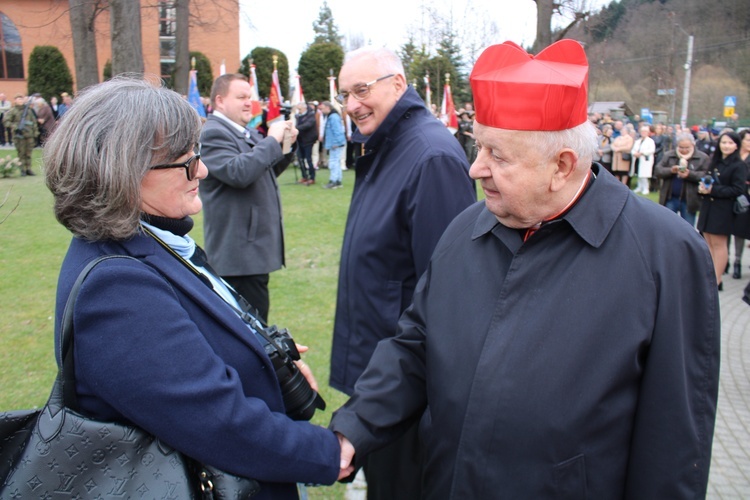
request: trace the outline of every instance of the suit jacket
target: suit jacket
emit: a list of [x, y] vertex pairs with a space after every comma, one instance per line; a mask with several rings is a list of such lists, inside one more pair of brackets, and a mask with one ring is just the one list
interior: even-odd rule
[[121, 254], [136, 257], [140, 262], [127, 259], [111, 259], [96, 266], [81, 287], [74, 313], [74, 354], [78, 408], [85, 414], [101, 419], [134, 423], [190, 457], [232, 473], [258, 479], [263, 491], [261, 498], [296, 498], [295, 482], [334, 483], [339, 469], [339, 445], [333, 433], [310, 423], [293, 421], [285, 415], [281, 392], [274, 370], [258, 338], [233, 311], [193, 273], [149, 236], [140, 234], [125, 242], [86, 242], [74, 237], [62, 267], [58, 287], [56, 322], [57, 330], [70, 289], [84, 265], [100, 255]]
[[280, 143], [272, 138], [263, 138], [257, 131], [250, 131], [248, 138], [218, 117], [210, 116], [204, 126], [201, 135], [202, 159], [209, 171], [208, 177], [201, 181], [200, 192], [204, 207], [204, 231], [205, 249], [212, 267], [222, 276], [240, 276], [266, 274], [279, 269], [284, 265], [283, 223], [280, 196], [276, 179], [290, 163], [292, 155], [283, 156]]

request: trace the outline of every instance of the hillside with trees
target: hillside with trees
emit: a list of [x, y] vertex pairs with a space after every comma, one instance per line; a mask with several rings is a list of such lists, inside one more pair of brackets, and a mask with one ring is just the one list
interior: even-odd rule
[[724, 96], [737, 96], [736, 110], [744, 124], [750, 124], [750, 3], [746, 0], [718, 0], [714, 2], [699, 0], [619, 0], [610, 4], [569, 31], [567, 35], [584, 43], [590, 64], [590, 101], [626, 101], [634, 111], [644, 108], [666, 111], [669, 121], [679, 121], [687, 56], [688, 34], [694, 37], [688, 123], [710, 122], [712, 118], [723, 120]]

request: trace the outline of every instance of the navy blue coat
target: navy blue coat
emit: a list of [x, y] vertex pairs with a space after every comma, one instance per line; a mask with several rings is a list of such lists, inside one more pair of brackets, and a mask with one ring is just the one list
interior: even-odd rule
[[692, 227], [667, 209], [634, 194], [600, 167], [596, 181], [564, 217], [544, 225], [524, 243], [518, 230], [505, 227], [479, 202], [457, 217], [444, 234], [414, 296], [414, 303], [400, 319], [398, 336], [380, 343], [346, 406], [335, 414], [331, 427], [352, 440], [358, 459], [397, 436], [405, 424], [421, 418], [420, 436], [424, 445], [424, 494], [431, 499], [694, 499], [705, 498], [718, 390], [720, 347], [720, 310], [712, 261], [706, 243]]
[[286, 416], [276, 374], [258, 339], [215, 293], [150, 237], [142, 234], [124, 242], [86, 242], [74, 237], [62, 267], [58, 286], [56, 324], [58, 328], [69, 290], [83, 267], [92, 259], [105, 254], [131, 255], [141, 261], [114, 259], [99, 264], [85, 280], [77, 300], [74, 316], [74, 354], [79, 408], [94, 418], [134, 423], [190, 457], [232, 473], [260, 480], [262, 488], [261, 498], [297, 498], [294, 482], [334, 483], [339, 470], [340, 449], [334, 433], [309, 423], [293, 421]]
[[[410, 303], [418, 279], [425, 269], [433, 250], [443, 231], [455, 216], [477, 199], [474, 182], [468, 175], [469, 166], [464, 152], [445, 126], [431, 115], [413, 88], [409, 87], [378, 129], [365, 142], [365, 155], [357, 159], [355, 184], [347, 221], [341, 255], [330, 381], [332, 387], [350, 394], [357, 379], [366, 366], [378, 341], [395, 335], [399, 316]], [[362, 142], [366, 139], [357, 131], [353, 139]]]

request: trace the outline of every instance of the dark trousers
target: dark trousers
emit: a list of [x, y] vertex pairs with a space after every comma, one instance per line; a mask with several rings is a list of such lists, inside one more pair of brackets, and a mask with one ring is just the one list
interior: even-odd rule
[[367, 500], [419, 500], [422, 496], [422, 455], [418, 437], [418, 421], [401, 437], [384, 448], [372, 453], [365, 458], [363, 467], [367, 482]]
[[312, 159], [312, 152], [313, 144], [305, 145], [299, 144], [297, 149], [299, 163], [302, 176], [305, 179], [315, 180], [315, 171]]
[[267, 320], [270, 306], [268, 286], [269, 280], [269, 274], [264, 274], [260, 275], [234, 276], [223, 276], [222, 278], [228, 283], [241, 295], [246, 299], [251, 306], [257, 310], [259, 319], [265, 323]]

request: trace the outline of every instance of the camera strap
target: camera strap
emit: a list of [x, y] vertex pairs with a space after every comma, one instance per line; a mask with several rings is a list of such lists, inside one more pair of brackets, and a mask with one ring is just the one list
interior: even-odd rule
[[[208, 263], [206, 253], [201, 247], [196, 244], [195, 251], [191, 257], [189, 262], [176, 252], [165, 242], [145, 226], [141, 226], [144, 232], [150, 236], [181, 263], [224, 301], [251, 329], [267, 343], [275, 344], [265, 331], [267, 326], [253, 313], [254, 309], [245, 298], [241, 295], [230, 285], [223, 280]], [[239, 308], [230, 302], [216, 289], [209, 278], [194, 266], [201, 267], [213, 276], [217, 281], [221, 281], [236, 301]]]

